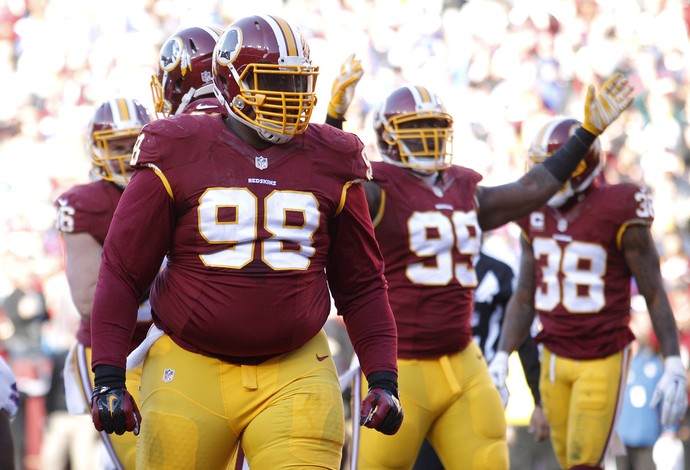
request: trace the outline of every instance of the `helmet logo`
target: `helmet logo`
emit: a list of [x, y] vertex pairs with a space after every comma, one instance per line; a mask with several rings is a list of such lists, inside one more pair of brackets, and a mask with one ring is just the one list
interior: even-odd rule
[[173, 37], [166, 42], [162, 48], [159, 60], [160, 69], [166, 72], [169, 72], [175, 69], [180, 62], [184, 47], [182, 41], [179, 37]]
[[256, 157], [255, 158], [255, 167], [260, 170], [264, 170], [268, 168], [268, 160], [266, 157], [262, 156], [258, 156]]
[[222, 66], [229, 66], [234, 61], [241, 49], [242, 40], [241, 31], [237, 28], [231, 28], [223, 34], [217, 43], [215, 57], [218, 64]]
[[184, 77], [189, 69], [190, 72], [192, 69], [191, 58], [187, 49], [188, 48], [183, 48], [181, 56], [181, 60], [180, 64], [181, 74]]

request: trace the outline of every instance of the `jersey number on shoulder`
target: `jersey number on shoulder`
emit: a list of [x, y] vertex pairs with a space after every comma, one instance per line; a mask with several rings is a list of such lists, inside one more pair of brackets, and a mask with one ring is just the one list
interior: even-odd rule
[[61, 205], [58, 209], [56, 219], [56, 227], [60, 232], [70, 233], [74, 231], [74, 220], [75, 210], [72, 206], [66, 205]]
[[[537, 286], [535, 294], [535, 307], [539, 310], [550, 311], [554, 309], [560, 304], [570, 313], [597, 313], [605, 306], [604, 279], [607, 263], [607, 252], [601, 245], [574, 241], [561, 247], [556, 240], [549, 238], [535, 238], [533, 244], [534, 257], [537, 263], [537, 269], [541, 269], [542, 277], [542, 285]], [[562, 281], [559, 280], [559, 273], [563, 274]]]
[[[425, 260], [425, 262], [413, 263], [407, 266], [406, 274], [410, 281], [417, 284], [430, 285], [447, 285], [454, 277], [463, 287], [474, 287], [478, 284], [474, 264], [478, 255], [481, 242], [481, 230], [478, 225], [476, 211], [464, 212], [456, 211], [449, 217], [441, 212], [429, 211], [427, 212], [415, 212], [408, 221], [409, 247], [412, 253]], [[453, 253], [459, 253], [465, 261], [455, 262], [457, 258]], [[434, 263], [428, 262], [431, 257], [436, 258]]]
[[[319, 225], [320, 214], [317, 200], [313, 194], [294, 191], [274, 191], [264, 199], [264, 219], [259, 221], [258, 210], [258, 198], [246, 188], [210, 188], [202, 195], [198, 209], [199, 231], [209, 244], [232, 244], [232, 246], [211, 254], [199, 255], [203, 263], [208, 266], [225, 268], [241, 268], [253, 260], [256, 247], [260, 249], [261, 259], [274, 270], [303, 270], [309, 268], [310, 258], [314, 255], [313, 236]], [[259, 227], [269, 232], [272, 236], [263, 240], [256, 240]], [[225, 218], [218, 216], [223, 213], [232, 214]]]

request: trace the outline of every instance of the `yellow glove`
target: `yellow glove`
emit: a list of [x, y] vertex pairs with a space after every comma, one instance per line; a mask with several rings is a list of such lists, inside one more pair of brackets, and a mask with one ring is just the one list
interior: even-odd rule
[[631, 95], [633, 88], [621, 73], [616, 73], [607, 80], [601, 88], [599, 94], [595, 95], [595, 89], [593, 85], [588, 86], [585, 102], [583, 128], [593, 134], [598, 136], [626, 109], [630, 106], [634, 99]]
[[363, 70], [360, 61], [355, 59], [355, 54], [352, 54], [342, 63], [339, 74], [334, 81], [331, 92], [331, 97], [328, 109], [328, 114], [333, 118], [342, 120], [350, 105], [353, 97], [356, 86], [363, 74]]

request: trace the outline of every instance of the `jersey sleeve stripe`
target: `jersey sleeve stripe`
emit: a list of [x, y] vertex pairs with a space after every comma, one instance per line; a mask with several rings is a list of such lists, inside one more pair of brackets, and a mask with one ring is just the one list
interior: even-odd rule
[[163, 184], [167, 192], [173, 201], [175, 200], [173, 192], [171, 186], [169, 182], [163, 173], [155, 164], [151, 163], [145, 163], [144, 166], [151, 168], [161, 181]]
[[339, 215], [344, 207], [347, 195], [347, 191], [352, 184], [352, 182], [347, 182], [343, 187], [341, 193], [340, 201], [335, 213], [335, 216]]

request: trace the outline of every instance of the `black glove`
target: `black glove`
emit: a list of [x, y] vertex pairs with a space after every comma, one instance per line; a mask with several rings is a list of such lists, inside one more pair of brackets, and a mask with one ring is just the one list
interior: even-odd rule
[[142, 419], [134, 399], [125, 388], [125, 370], [118, 367], [101, 365], [95, 367], [95, 385], [91, 399], [92, 419], [96, 429], [110, 434], [114, 432], [120, 436], [126, 432], [133, 432], [138, 435]]
[[384, 372], [374, 372], [367, 377], [369, 385], [368, 393], [362, 402], [360, 408], [360, 424], [366, 427], [373, 428], [382, 433], [388, 435], [393, 435], [398, 431], [402, 423], [404, 415], [399, 399], [396, 373], [382, 371]]

